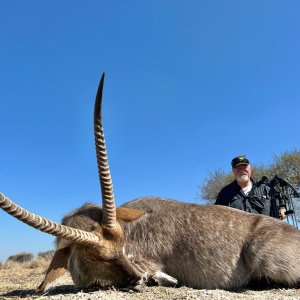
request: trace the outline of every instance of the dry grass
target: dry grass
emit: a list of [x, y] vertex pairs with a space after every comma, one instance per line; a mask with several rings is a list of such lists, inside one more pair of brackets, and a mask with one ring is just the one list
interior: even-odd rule
[[50, 262], [50, 260], [42, 259], [33, 259], [33, 260], [26, 262], [21, 263], [9, 260], [8, 260], [4, 262], [0, 262], [0, 271], [5, 270], [15, 270], [32, 269], [47, 268]]
[[9, 260], [1, 263], [0, 268], [0, 294], [18, 289], [32, 289], [37, 286], [34, 285], [38, 280], [42, 280], [44, 272], [49, 264], [49, 261], [41, 259], [35, 259], [28, 262], [20, 263]]
[[196, 290], [185, 287], [179, 288], [170, 288], [156, 287], [146, 288], [145, 292], [141, 293], [128, 293], [112, 290], [93, 290], [81, 291], [75, 288], [68, 273], [56, 281], [44, 295], [38, 295], [33, 291], [42, 281], [46, 270], [49, 264], [49, 259], [37, 258], [29, 262], [20, 263], [12, 261], [0, 262], [0, 300], [5, 299], [50, 299], [54, 300], [79, 299], [84, 299], [88, 300], [99, 299], [114, 300], [119, 299], [134, 300], [141, 299], [145, 300], [158, 299], [247, 299], [272, 299], [276, 300], [295, 299], [300, 299], [300, 291], [296, 289], [273, 289], [261, 291], [243, 290], [233, 292], [220, 290]]

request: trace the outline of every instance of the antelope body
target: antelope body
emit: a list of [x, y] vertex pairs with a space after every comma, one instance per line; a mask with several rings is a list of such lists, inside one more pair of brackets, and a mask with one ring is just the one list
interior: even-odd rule
[[102, 195], [102, 207], [88, 203], [68, 214], [63, 219], [61, 225], [30, 213], [25, 210], [0, 193], [0, 206], [11, 215], [40, 230], [57, 236], [57, 249], [38, 291], [43, 292], [51, 282], [68, 270], [76, 286], [83, 288], [94, 286], [104, 287], [129, 288], [140, 291], [144, 285], [156, 285], [169, 286], [184, 285], [195, 288], [219, 289], [232, 289], [246, 286], [254, 281], [263, 280], [288, 287], [297, 287], [300, 282], [300, 231], [277, 219], [261, 215], [255, 215], [228, 207], [192, 204], [156, 197], [145, 197], [134, 200], [116, 208], [108, 164], [101, 117], [101, 105], [104, 76], [103, 74], [97, 93], [95, 107], [95, 139], [97, 158]]

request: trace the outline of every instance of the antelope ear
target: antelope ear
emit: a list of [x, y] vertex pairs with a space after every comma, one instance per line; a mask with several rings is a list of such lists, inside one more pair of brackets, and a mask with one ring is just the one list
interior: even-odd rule
[[116, 207], [116, 215], [118, 220], [121, 220], [127, 222], [131, 222], [136, 220], [145, 214], [146, 212], [142, 210], [139, 210], [131, 208], [122, 207], [118, 207], [117, 209]]

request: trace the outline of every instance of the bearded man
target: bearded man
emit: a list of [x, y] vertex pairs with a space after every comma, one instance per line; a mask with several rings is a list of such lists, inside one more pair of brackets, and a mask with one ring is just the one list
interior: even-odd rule
[[[251, 178], [251, 165], [248, 159], [244, 156], [239, 156], [232, 159], [231, 163], [232, 169], [235, 179], [233, 182], [223, 188], [218, 195], [215, 204], [229, 206], [238, 209], [246, 211], [251, 213], [262, 214], [270, 216], [271, 212], [271, 203], [270, 188], [264, 181], [256, 182]], [[284, 218], [286, 209], [285, 204], [281, 199], [278, 199], [279, 205], [279, 217]]]

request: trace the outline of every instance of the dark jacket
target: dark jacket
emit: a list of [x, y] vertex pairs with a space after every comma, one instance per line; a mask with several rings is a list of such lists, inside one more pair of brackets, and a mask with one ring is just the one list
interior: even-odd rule
[[228, 185], [223, 188], [219, 193], [216, 200], [215, 204], [220, 205], [228, 206], [245, 211], [259, 214], [270, 215], [270, 204], [271, 206], [270, 187], [263, 183], [259, 182], [257, 183], [252, 180], [253, 185], [251, 191], [246, 195], [236, 181], [234, 181]]

